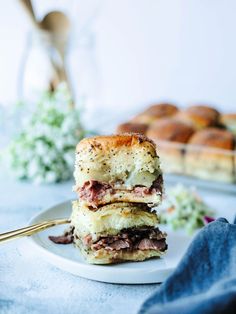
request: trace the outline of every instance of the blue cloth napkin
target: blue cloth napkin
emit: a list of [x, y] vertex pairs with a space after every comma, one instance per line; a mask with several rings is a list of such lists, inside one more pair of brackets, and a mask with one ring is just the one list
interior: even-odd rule
[[150, 314], [154, 313], [159, 314], [185, 314], [189, 313], [194, 314], [205, 314], [212, 313], [216, 314], [221, 313], [228, 314], [232, 313], [236, 314], [236, 218], [234, 224], [230, 224], [226, 219], [221, 218], [205, 226], [197, 235], [193, 241], [176, 269], [160, 287], [141, 307], [139, 314]]

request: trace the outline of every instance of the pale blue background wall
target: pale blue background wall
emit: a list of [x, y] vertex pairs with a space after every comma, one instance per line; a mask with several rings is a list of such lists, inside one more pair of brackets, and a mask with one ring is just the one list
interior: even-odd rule
[[[104, 106], [126, 110], [127, 106], [136, 106], [155, 99], [167, 99], [174, 100], [181, 104], [185, 104], [193, 102], [207, 102], [224, 107], [227, 111], [236, 110], [236, 45], [235, 41], [236, 21], [235, 17], [236, 5], [235, 0], [108, 0], [92, 1], [84, 0], [40, 1], [35, 0], [38, 16], [42, 16], [47, 10], [55, 8], [64, 8], [68, 14], [82, 25], [86, 18], [94, 8], [99, 7], [99, 12], [93, 27], [96, 34], [97, 48], [96, 56], [100, 71], [101, 81], [100, 103]], [[8, 103], [16, 99], [16, 75], [19, 65], [20, 58], [29, 26], [21, 11], [17, 0], [0, 1], [0, 102]]]

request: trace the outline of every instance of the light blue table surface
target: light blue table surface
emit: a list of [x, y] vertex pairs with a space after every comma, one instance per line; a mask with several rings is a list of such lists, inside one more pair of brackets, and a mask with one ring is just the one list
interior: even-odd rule
[[[87, 313], [117, 314], [136, 313], [142, 303], [159, 286], [155, 284], [149, 285], [119, 285], [96, 282], [84, 279], [62, 271], [44, 261], [39, 254], [28, 247], [27, 242], [24, 238], [0, 245], [0, 314], [15, 313], [19, 314], [50, 313], [67, 313], [71, 314], [76, 313], [88, 314]], [[76, 196], [72, 192], [73, 181], [61, 184], [37, 186], [26, 182], [18, 182], [8, 178], [3, 171], [0, 171], [0, 233], [13, 229], [25, 226], [31, 217], [40, 211], [58, 203], [74, 198]], [[217, 216], [224, 216], [231, 221], [236, 212], [236, 194], [227, 194], [203, 189], [199, 192], [209, 204], [216, 210]]]
[[[119, 313], [136, 313], [142, 302], [156, 289], [158, 285], [119, 285], [96, 282], [80, 278], [56, 268], [43, 260], [39, 254], [34, 251], [29, 251], [26, 240], [24, 238], [5, 243], [0, 245], [0, 314], [11, 313], [23, 314], [44, 313], [70, 313], [101, 313], [106, 314]], [[25, 226], [31, 217], [43, 209], [74, 197], [71, 191], [73, 182], [69, 182], [55, 185], [40, 186], [32, 185], [26, 182], [22, 183], [8, 179], [4, 176], [0, 175], [0, 233], [16, 228]]]

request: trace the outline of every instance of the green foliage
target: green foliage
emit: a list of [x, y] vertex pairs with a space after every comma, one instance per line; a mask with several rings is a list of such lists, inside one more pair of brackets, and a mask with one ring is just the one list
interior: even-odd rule
[[80, 112], [71, 106], [72, 101], [68, 91], [65, 86], [60, 86], [55, 92], [48, 92], [44, 94], [27, 120], [22, 130], [12, 142], [9, 148], [10, 162], [13, 172], [18, 179], [30, 179], [36, 183], [49, 182], [57, 182], [71, 178], [74, 166], [74, 157], [75, 147], [79, 140], [85, 136], [85, 132], [81, 125], [80, 118]]

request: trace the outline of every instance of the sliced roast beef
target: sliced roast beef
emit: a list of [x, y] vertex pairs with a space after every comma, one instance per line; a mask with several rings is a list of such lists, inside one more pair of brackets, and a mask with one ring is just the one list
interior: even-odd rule
[[158, 192], [162, 193], [163, 183], [163, 176], [160, 174], [157, 178], [153, 183], [151, 188], [157, 190], [155, 191], [160, 191]]
[[83, 238], [83, 241], [84, 245], [89, 246], [92, 242], [92, 237], [90, 234], [86, 236]]
[[71, 235], [62, 235], [60, 236], [49, 236], [49, 239], [53, 242], [57, 244], [69, 244], [73, 242], [73, 236]]
[[[113, 194], [111, 193], [115, 193], [116, 189], [112, 185], [94, 180], [90, 180], [85, 182], [83, 186], [77, 190], [78, 195], [81, 199], [85, 200], [90, 203], [92, 207], [96, 208], [98, 205], [100, 200], [108, 193]], [[138, 196], [142, 196], [149, 195], [156, 193], [162, 193], [162, 188], [163, 180], [162, 175], [159, 175], [157, 179], [155, 180], [150, 188], [148, 188], [144, 186], [139, 185], [139, 186], [134, 187], [132, 191]]]
[[[82, 240], [84, 245], [93, 250], [98, 250], [103, 248], [107, 250], [118, 251], [124, 249], [129, 250], [133, 250], [137, 249], [142, 250], [150, 250], [148, 249], [163, 251], [167, 249], [166, 239], [166, 234], [161, 232], [158, 228], [154, 229], [150, 227], [144, 227], [139, 229], [131, 228], [122, 230], [120, 234], [113, 236], [106, 236], [102, 237], [96, 242], [92, 244], [92, 239], [91, 235], [85, 236]], [[74, 233], [74, 228], [69, 229], [71, 230], [66, 231], [63, 235], [59, 236], [49, 236], [49, 239], [53, 242], [57, 244], [69, 244], [73, 242], [74, 238], [73, 231]]]
[[158, 228], [154, 229], [148, 228], [136, 229], [132, 229], [128, 229], [124, 230], [118, 235], [114, 236], [101, 237], [97, 242], [91, 245], [91, 250], [98, 250], [103, 248], [107, 250], [120, 250], [125, 249], [132, 250], [136, 249], [143, 250], [147, 250], [151, 249], [155, 250], [164, 251], [167, 249], [167, 245], [165, 241], [166, 234], [161, 232]]
[[143, 238], [139, 243], [138, 242], [137, 249], [142, 250], [146, 250], [150, 249], [157, 250], [161, 250], [161, 251], [166, 249], [166, 246], [165, 239], [158, 240], [152, 239]]
[[112, 188], [109, 184], [98, 182], [100, 181], [93, 180], [91, 180], [84, 183], [83, 187], [78, 190], [78, 194], [80, 198], [86, 200], [91, 203], [96, 203], [97, 200], [102, 199], [107, 192], [112, 192], [113, 189]]
[[150, 189], [146, 187], [140, 186], [138, 186], [133, 189], [133, 190], [136, 195], [141, 197], [147, 195], [151, 194], [150, 193]]
[[137, 186], [133, 189], [135, 193], [139, 196], [143, 196], [152, 194], [157, 193], [163, 194], [162, 193], [163, 179], [162, 175], [159, 175], [157, 179], [153, 182], [152, 186], [149, 188], [142, 186]]
[[112, 250], [119, 250], [123, 249], [130, 248], [131, 244], [129, 241], [125, 240], [118, 240], [116, 241], [115, 241], [108, 246], [107, 245], [108, 250], [110, 248]]
[[49, 239], [53, 242], [57, 244], [68, 244], [72, 243], [74, 238], [73, 233], [74, 229], [73, 227], [71, 228], [64, 233], [63, 235], [59, 236], [49, 236]]

